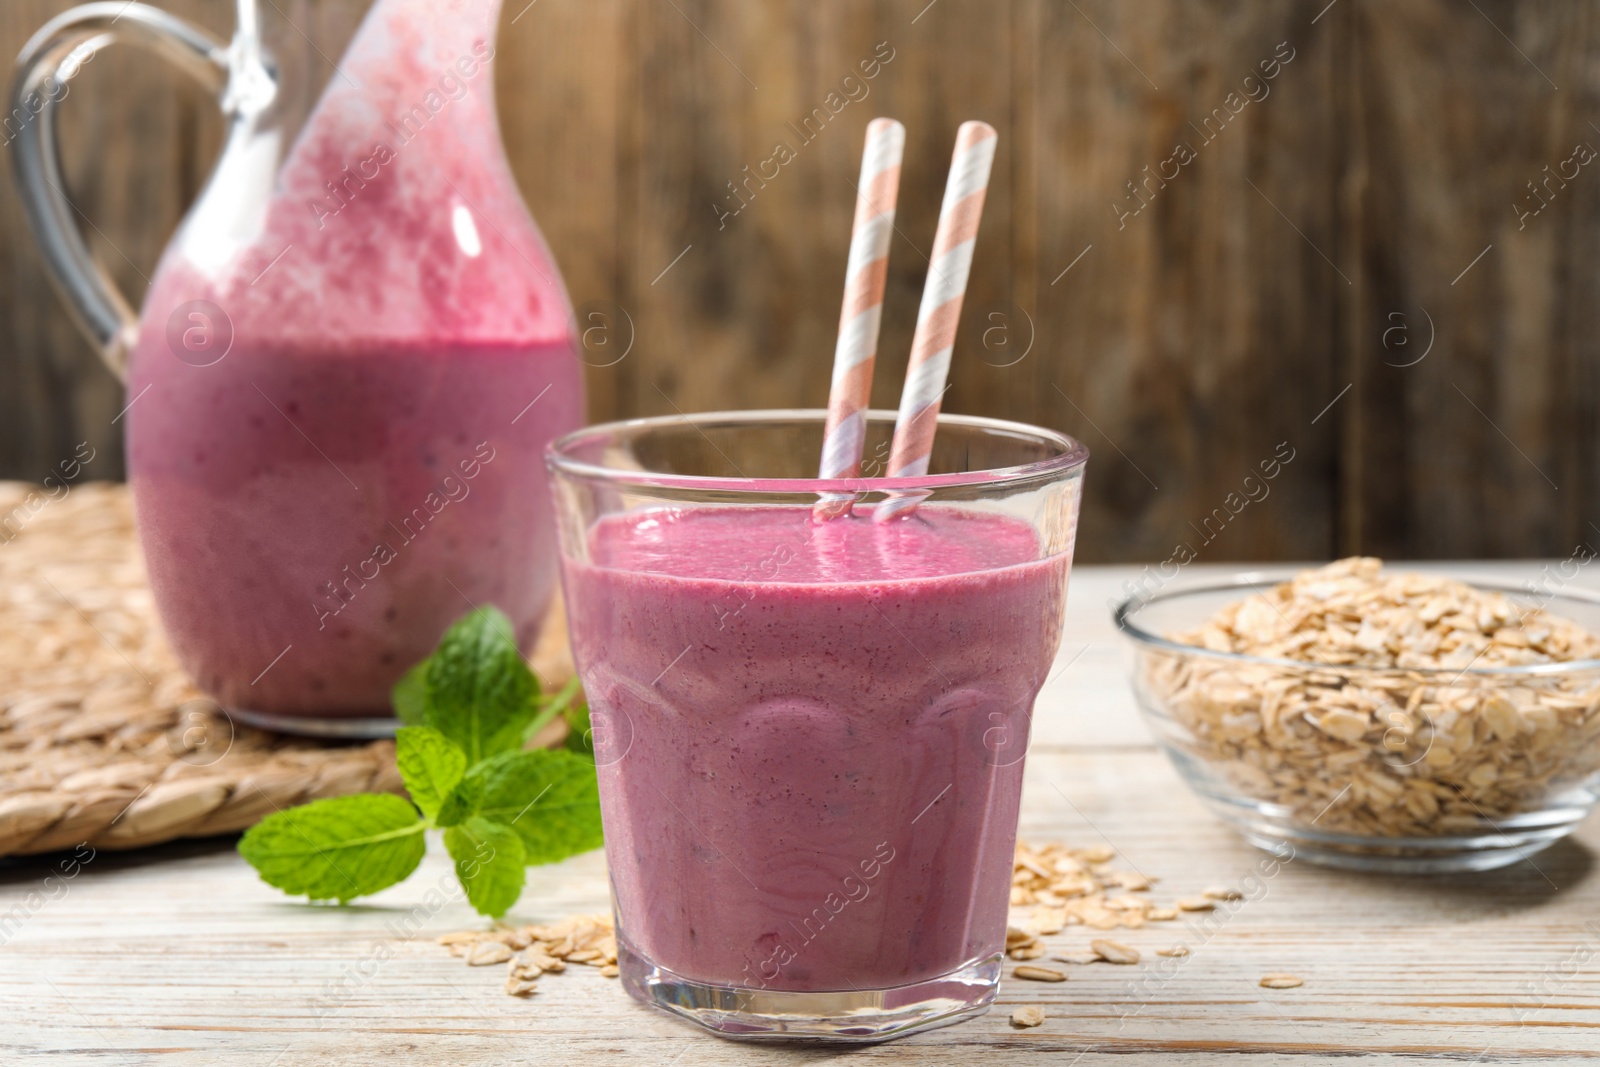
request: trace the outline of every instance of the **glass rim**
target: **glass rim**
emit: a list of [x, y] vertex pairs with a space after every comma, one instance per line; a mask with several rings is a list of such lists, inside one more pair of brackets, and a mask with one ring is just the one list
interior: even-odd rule
[[[937, 425], [993, 430], [1021, 439], [1053, 445], [1062, 450], [1057, 456], [1015, 466], [911, 477], [801, 478], [774, 478], [689, 475], [606, 466], [577, 459], [571, 454], [575, 449], [606, 437], [638, 436], [654, 430], [703, 423], [731, 423], [757, 427], [786, 422], [825, 422], [827, 410], [811, 408], [680, 413], [601, 423], [570, 432], [550, 443], [545, 452], [548, 467], [567, 476], [646, 488], [782, 494], [862, 493], [960, 488], [989, 488], [1081, 471], [1090, 456], [1087, 447], [1069, 435], [1043, 427], [990, 417], [939, 413]], [[898, 412], [886, 409], [871, 409], [864, 413], [869, 421], [894, 423]]]
[[[1132, 617], [1149, 605], [1195, 595], [1245, 591], [1260, 594], [1259, 585], [1286, 582], [1297, 572], [1252, 571], [1235, 574], [1230, 579], [1159, 590], [1155, 594], [1132, 593], [1113, 608], [1112, 617], [1119, 630], [1138, 647], [1238, 664], [1310, 672], [1318, 671], [1370, 677], [1403, 675], [1450, 679], [1450, 684], [1464, 677], [1481, 678], [1513, 676], [1526, 678], [1574, 675], [1600, 670], [1600, 658], [1536, 664], [1478, 667], [1388, 667], [1354, 664], [1337, 664], [1219, 651], [1176, 641], [1143, 628], [1133, 622]], [[1600, 595], [1580, 588], [1553, 593], [1540, 604], [1540, 611], [1561, 600], [1600, 607]], [[1505, 594], [1529, 595], [1529, 590], [1500, 582], [1457, 579], [1476, 589]]]

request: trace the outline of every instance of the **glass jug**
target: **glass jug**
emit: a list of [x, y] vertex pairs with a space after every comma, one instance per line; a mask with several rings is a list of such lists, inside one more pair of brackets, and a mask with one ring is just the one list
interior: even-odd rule
[[[128, 476], [156, 605], [175, 650], [198, 684], [243, 721], [296, 732], [364, 736], [391, 731], [389, 689], [406, 669], [427, 655], [451, 620], [487, 603], [506, 611], [524, 652], [532, 645], [554, 589], [554, 530], [542, 454], [547, 441], [582, 424], [584, 400], [570, 303], [552, 259], [514, 184], [499, 136], [492, 75], [500, 0], [376, 0], [313, 106], [267, 44], [302, 34], [279, 5], [237, 0], [237, 32], [230, 45], [144, 3], [89, 3], [45, 25], [24, 51], [12, 101], [34, 117], [15, 141], [19, 185], [45, 258], [69, 308], [127, 386]], [[55, 103], [87, 57], [111, 42], [135, 43], [174, 61], [216, 91], [227, 123], [224, 147], [212, 177], [163, 256], [138, 317], [91, 257], [64, 193], [55, 141]]]

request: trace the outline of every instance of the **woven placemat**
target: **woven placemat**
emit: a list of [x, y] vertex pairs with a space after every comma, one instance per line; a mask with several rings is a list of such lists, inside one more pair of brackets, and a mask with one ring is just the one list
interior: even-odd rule
[[[0, 482], [0, 856], [43, 853], [87, 843], [96, 848], [122, 849], [243, 830], [273, 811], [320, 798], [366, 791], [402, 792], [390, 742], [335, 744], [277, 736], [234, 722], [196, 689], [176, 660], [161, 631], [133, 530], [131, 501], [124, 485], [87, 483], [52, 493], [33, 485]], [[572, 676], [559, 611], [552, 618], [534, 664], [549, 685]]]

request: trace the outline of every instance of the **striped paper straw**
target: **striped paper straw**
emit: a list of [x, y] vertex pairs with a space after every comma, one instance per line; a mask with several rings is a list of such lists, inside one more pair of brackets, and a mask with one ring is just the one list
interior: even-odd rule
[[[996, 131], [985, 122], [964, 122], [959, 129], [943, 201], [896, 424], [888, 470], [889, 477], [915, 477], [927, 474], [942, 395], [945, 385], [997, 141]], [[927, 493], [891, 493], [874, 512], [880, 522], [914, 509]]]
[[[851, 478], [860, 476], [865, 425], [880, 327], [890, 240], [892, 234], [905, 138], [904, 125], [890, 118], [876, 118], [869, 124], [866, 133], [834, 363], [819, 475], [823, 479]], [[814, 517], [823, 521], [849, 513], [854, 497], [850, 494], [824, 493], [814, 509]]]

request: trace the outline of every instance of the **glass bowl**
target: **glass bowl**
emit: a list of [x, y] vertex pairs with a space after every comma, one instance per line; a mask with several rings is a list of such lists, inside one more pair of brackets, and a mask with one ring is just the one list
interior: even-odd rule
[[[1211, 809], [1258, 847], [1344, 868], [1417, 873], [1492, 869], [1527, 857], [1570, 833], [1600, 798], [1600, 659], [1510, 667], [1378, 668], [1264, 658], [1181, 643], [1168, 635], [1194, 632], [1224, 606], [1286, 580], [1291, 576], [1249, 572], [1226, 581], [1134, 594], [1116, 607], [1113, 619], [1134, 645], [1133, 689], [1141, 711], [1180, 775]], [[1540, 591], [1469, 581], [1478, 590], [1504, 594], [1522, 611], [1538, 608], [1600, 633], [1600, 596], [1574, 590]]]

